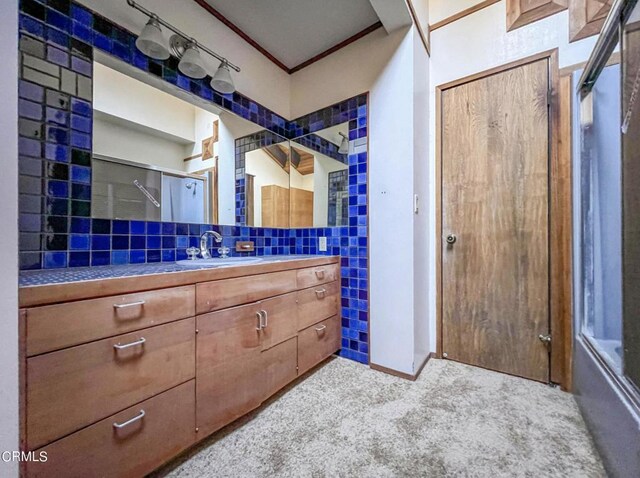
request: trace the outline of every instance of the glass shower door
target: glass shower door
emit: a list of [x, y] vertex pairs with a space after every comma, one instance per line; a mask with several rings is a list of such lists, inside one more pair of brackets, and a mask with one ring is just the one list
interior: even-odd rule
[[623, 331], [624, 357], [624, 375], [640, 392], [640, 5], [636, 5], [628, 21], [623, 27], [622, 36], [623, 56], [622, 85], [623, 92], [622, 113], [622, 133], [623, 217], [623, 250], [624, 264], [622, 277], [624, 300], [623, 312], [624, 320]]
[[590, 94], [581, 101], [581, 147], [582, 243], [583, 317], [582, 333], [617, 372], [621, 373], [623, 356], [622, 339], [622, 198], [621, 181], [620, 84], [621, 72], [619, 63], [604, 68]]

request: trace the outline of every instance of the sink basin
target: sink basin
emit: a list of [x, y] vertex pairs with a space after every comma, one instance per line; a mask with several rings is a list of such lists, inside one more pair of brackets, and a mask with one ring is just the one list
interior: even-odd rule
[[253, 264], [262, 262], [262, 259], [257, 257], [230, 257], [228, 258], [217, 258], [205, 259], [185, 260], [177, 261], [176, 264], [185, 267], [199, 268], [200, 267], [209, 267], [224, 266]]

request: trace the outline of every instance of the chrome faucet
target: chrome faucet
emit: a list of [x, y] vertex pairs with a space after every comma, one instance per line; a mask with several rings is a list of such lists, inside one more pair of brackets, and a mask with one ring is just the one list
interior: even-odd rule
[[203, 259], [208, 259], [212, 258], [211, 254], [210, 254], [208, 246], [208, 236], [213, 236], [215, 240], [218, 244], [222, 244], [223, 238], [217, 231], [209, 230], [204, 232], [201, 236], [200, 241], [200, 249], [201, 255]]

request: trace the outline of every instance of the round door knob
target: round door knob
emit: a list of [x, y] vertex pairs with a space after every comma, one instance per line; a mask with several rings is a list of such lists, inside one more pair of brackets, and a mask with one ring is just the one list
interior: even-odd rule
[[446, 242], [449, 244], [453, 244], [455, 243], [457, 239], [455, 235], [451, 234], [449, 234], [446, 238]]

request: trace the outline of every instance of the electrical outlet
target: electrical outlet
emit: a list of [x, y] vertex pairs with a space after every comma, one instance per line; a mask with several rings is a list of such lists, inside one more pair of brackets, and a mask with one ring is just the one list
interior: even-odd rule
[[320, 252], [324, 252], [327, 251], [327, 238], [325, 237], [319, 237], [319, 250]]

